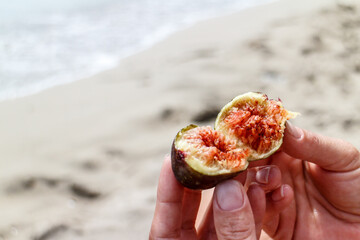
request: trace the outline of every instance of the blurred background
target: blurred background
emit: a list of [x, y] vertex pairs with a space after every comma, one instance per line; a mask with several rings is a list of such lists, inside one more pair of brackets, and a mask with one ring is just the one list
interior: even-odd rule
[[117, 1], [113, 0], [84, 0], [53, 2], [42, 0], [16, 0], [12, 1], [2, 1], [0, 8], [0, 47], [2, 53], [0, 57], [0, 100], [22, 96], [40, 91], [46, 88], [76, 80], [116, 66], [120, 59], [143, 50], [176, 31], [204, 19], [234, 12], [249, 7], [269, 2], [270, 0], [241, 1], [229, 0], [205, 0], [195, 1], [183, 0], [171, 1], [157, 0], [153, 1], [143, 0], [130, 1], [126, 0]]
[[360, 2], [353, 0], [281, 0], [277, 1], [261, 0], [200, 0], [196, 1], [134, 0], [83, 0], [54, 2], [42, 0], [14, 0], [0, 3], [0, 240], [11, 239], [147, 239], [155, 204], [158, 177], [164, 155], [169, 153], [172, 141], [178, 130], [191, 123], [212, 126], [219, 109], [236, 96], [249, 91], [265, 92], [271, 98], [280, 98], [287, 109], [302, 113], [292, 122], [296, 125], [322, 134], [346, 140], [360, 148]]

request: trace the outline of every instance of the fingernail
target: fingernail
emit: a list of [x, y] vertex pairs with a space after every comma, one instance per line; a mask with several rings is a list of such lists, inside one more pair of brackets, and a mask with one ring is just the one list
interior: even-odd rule
[[301, 129], [296, 127], [297, 126], [294, 126], [289, 122], [286, 123], [286, 128], [288, 129], [288, 133], [293, 137], [296, 139], [297, 139], [301, 138], [302, 134], [303, 134]]
[[272, 167], [268, 167], [270, 166], [262, 168], [256, 172], [256, 181], [263, 184], [267, 184], [269, 180], [269, 176], [271, 168]]
[[222, 183], [217, 186], [215, 192], [216, 200], [220, 208], [225, 211], [230, 211], [238, 209], [242, 207], [244, 203], [244, 197], [240, 183], [234, 180], [230, 180]]
[[284, 198], [284, 191], [285, 185], [283, 185], [280, 187], [280, 191], [275, 191], [272, 195], [271, 197], [273, 201], [279, 201]]

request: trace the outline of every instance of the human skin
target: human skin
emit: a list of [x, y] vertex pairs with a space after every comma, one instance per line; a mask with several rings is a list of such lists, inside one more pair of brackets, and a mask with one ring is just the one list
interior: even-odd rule
[[274, 214], [267, 210], [263, 221], [263, 228], [272, 239], [359, 239], [360, 233], [360, 155], [358, 150], [351, 144], [342, 140], [322, 136], [293, 126], [288, 123], [281, 152], [274, 155], [263, 164], [275, 165], [280, 169], [282, 176], [282, 183], [288, 184], [293, 189], [294, 197], [289, 206], [282, 211]]
[[[210, 202], [208, 210], [205, 214], [196, 216], [201, 199], [201, 191], [190, 190], [181, 186], [174, 177], [169, 164], [169, 159], [165, 160], [159, 182], [157, 203], [149, 239], [252, 239], [265, 238], [264, 234], [260, 235], [261, 230], [265, 231], [272, 239], [357, 239], [360, 235], [360, 155], [358, 150], [350, 144], [342, 140], [325, 137], [310, 132], [287, 124], [283, 145], [280, 151], [267, 159], [251, 163], [248, 170], [236, 177], [236, 181], [230, 180], [216, 186], [213, 198], [205, 201]], [[203, 222], [195, 230], [195, 220]], [[219, 207], [225, 203], [228, 209]]]

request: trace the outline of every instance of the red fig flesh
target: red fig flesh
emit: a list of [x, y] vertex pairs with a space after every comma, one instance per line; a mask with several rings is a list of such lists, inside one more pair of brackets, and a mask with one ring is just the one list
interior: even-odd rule
[[204, 127], [199, 127], [195, 125], [189, 125], [178, 132], [173, 143], [172, 150], [172, 167], [176, 178], [186, 187], [194, 189], [203, 189], [210, 188], [222, 181], [233, 177], [248, 167], [248, 161], [262, 159], [267, 157], [274, 153], [281, 145], [286, 121], [296, 116], [296, 113], [288, 111], [283, 107], [281, 102], [268, 99], [266, 95], [252, 92], [236, 97], [221, 110], [215, 122], [215, 130], [208, 126]]

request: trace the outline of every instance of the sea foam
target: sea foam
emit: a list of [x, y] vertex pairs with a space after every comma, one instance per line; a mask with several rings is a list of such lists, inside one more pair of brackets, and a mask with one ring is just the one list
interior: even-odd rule
[[0, 2], [0, 100], [11, 99], [36, 93], [50, 87], [77, 80], [116, 66], [121, 59], [142, 50], [163, 39], [170, 34], [201, 20], [237, 11], [252, 6], [269, 2], [269, 0], [174, 0], [170, 1], [166, 0], [75, 0], [54, 1], [38, 0], [15, 0]]

